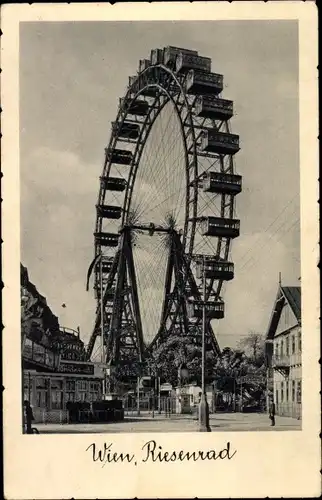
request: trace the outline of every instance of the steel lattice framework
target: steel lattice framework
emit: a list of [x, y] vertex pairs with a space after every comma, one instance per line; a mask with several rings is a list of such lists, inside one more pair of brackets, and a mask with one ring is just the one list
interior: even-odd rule
[[96, 252], [88, 274], [94, 273], [94, 286], [97, 302], [96, 320], [87, 351], [88, 358], [93, 357], [95, 341], [99, 335], [103, 316], [106, 361], [142, 360], [146, 354], [172, 334], [199, 337], [202, 313], [200, 261], [209, 255], [214, 262], [206, 273], [207, 346], [219, 354], [219, 347], [212, 329], [211, 320], [224, 317], [224, 303], [221, 297], [224, 283], [234, 277], [234, 266], [230, 259], [231, 240], [239, 235], [239, 220], [235, 218], [235, 197], [241, 190], [241, 176], [234, 172], [234, 155], [239, 149], [239, 136], [231, 134], [229, 121], [233, 114], [233, 102], [220, 97], [223, 87], [223, 75], [211, 72], [211, 59], [201, 56], [195, 51], [171, 47], [152, 50], [150, 58], [141, 60], [137, 74], [129, 77], [129, 83], [124, 97], [120, 99], [116, 120], [112, 124], [111, 137], [105, 152], [105, 159], [100, 182], [94, 238]]

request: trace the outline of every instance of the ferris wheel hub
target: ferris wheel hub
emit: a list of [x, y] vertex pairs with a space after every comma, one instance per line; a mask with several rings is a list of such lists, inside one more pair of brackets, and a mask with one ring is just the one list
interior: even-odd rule
[[151, 236], [155, 233], [172, 233], [176, 231], [173, 228], [165, 227], [161, 225], [157, 225], [152, 222], [151, 223], [133, 224], [127, 224], [122, 227], [119, 231], [121, 233], [125, 232], [126, 230], [141, 231], [145, 232], [144, 231], [148, 232]]

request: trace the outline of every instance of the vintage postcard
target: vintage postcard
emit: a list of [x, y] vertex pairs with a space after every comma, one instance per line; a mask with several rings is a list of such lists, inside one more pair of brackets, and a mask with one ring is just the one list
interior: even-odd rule
[[2, 13], [3, 298], [5, 495], [8, 500], [77, 498], [290, 497], [320, 496], [319, 313], [317, 62], [317, 10], [312, 2], [286, 2], [186, 3], [145, 4], [54, 4], [6, 6]]

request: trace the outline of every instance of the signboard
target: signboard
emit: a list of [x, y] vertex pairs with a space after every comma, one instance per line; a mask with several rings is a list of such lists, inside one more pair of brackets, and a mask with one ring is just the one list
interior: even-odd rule
[[266, 383], [266, 379], [264, 377], [257, 375], [245, 375], [247, 376], [240, 377], [237, 381], [238, 384], [245, 383], [257, 383], [261, 384], [261, 383], [265, 384]]
[[90, 363], [75, 362], [71, 362], [61, 361], [58, 370], [58, 372], [63, 373], [75, 374], [90, 375], [94, 375], [94, 364]]
[[172, 389], [172, 385], [168, 383], [165, 383], [160, 386], [160, 391], [171, 391]]

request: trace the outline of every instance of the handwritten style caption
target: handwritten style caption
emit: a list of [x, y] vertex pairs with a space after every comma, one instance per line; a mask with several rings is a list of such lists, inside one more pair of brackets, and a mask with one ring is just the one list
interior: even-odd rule
[[194, 462], [199, 461], [230, 460], [236, 455], [237, 450], [232, 450], [230, 442], [227, 442], [225, 447], [219, 450], [212, 449], [206, 450], [197, 450], [193, 451], [177, 450], [166, 451], [154, 440], [149, 440], [142, 447], [140, 457], [135, 454], [124, 452], [115, 451], [113, 447], [113, 443], [108, 444], [104, 442], [102, 446], [99, 446], [95, 443], [91, 443], [85, 450], [91, 454], [92, 461], [101, 464], [103, 468], [107, 463], [130, 463], [137, 466], [139, 462], [143, 463], [150, 462], [158, 463], [165, 462], [180, 462], [189, 461]]

